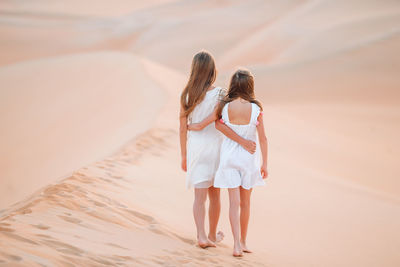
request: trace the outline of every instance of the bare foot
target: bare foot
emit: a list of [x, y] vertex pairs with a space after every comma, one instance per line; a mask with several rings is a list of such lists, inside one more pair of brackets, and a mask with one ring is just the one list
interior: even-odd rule
[[235, 245], [233, 251], [233, 256], [236, 257], [241, 257], [243, 256], [243, 252], [241, 247], [240, 244], [239, 245]]
[[224, 233], [222, 231], [218, 231], [215, 237], [210, 236], [210, 235], [208, 236], [209, 240], [213, 241], [211, 242], [217, 243], [221, 242], [224, 238]]
[[234, 249], [233, 256], [236, 257], [243, 257], [243, 252], [241, 251], [235, 251]]
[[200, 247], [204, 249], [210, 247], [216, 247], [215, 243], [209, 240], [210, 239], [200, 240], [199, 238], [198, 243], [199, 247]]
[[251, 253], [253, 252], [249, 249], [248, 249], [246, 244], [242, 242], [241, 243], [241, 247], [243, 252], [247, 253]]
[[222, 231], [218, 231], [216, 237], [216, 241], [217, 243], [222, 241], [224, 238], [224, 233]]

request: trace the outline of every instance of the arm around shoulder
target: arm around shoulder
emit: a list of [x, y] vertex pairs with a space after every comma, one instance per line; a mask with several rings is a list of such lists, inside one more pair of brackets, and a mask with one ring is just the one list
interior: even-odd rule
[[248, 140], [240, 136], [234, 131], [224, 123], [216, 119], [215, 124], [215, 128], [225, 135], [227, 137], [236, 142], [240, 145], [251, 154], [255, 153], [256, 147], [256, 143], [250, 140]]
[[207, 126], [213, 122], [217, 119], [217, 107], [214, 108], [213, 112], [200, 122], [198, 123], [193, 123], [188, 125], [188, 130], [193, 131], [199, 131], [203, 129]]

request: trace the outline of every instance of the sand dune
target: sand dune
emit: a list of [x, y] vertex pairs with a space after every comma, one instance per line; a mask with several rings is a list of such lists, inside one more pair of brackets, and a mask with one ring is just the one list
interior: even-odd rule
[[[396, 137], [400, 132], [399, 124], [400, 114], [396, 71], [400, 58], [390, 53], [390, 49], [399, 46], [399, 37], [382, 41], [374, 45], [367, 46], [352, 53], [346, 53], [338, 56], [292, 68], [280, 69], [255, 68], [260, 85], [270, 90], [262, 92], [262, 97], [273, 106], [284, 104], [279, 109], [281, 113], [288, 117], [284, 119], [287, 123], [293, 124], [293, 128], [301, 129], [307, 126], [315, 134], [311, 135], [307, 130], [304, 134], [299, 133], [302, 139], [295, 146], [299, 148], [298, 152], [307, 151], [307, 155], [300, 158], [310, 160], [307, 164], [317, 164], [320, 169], [368, 187], [372, 190], [383, 191], [398, 199], [400, 194], [398, 180], [399, 170], [395, 151], [399, 149], [400, 144]], [[286, 151], [293, 151], [294, 145], [291, 141]], [[319, 148], [310, 152], [309, 147]], [[287, 131], [287, 137], [291, 136], [291, 131]], [[329, 69], [325, 68], [329, 64]]]
[[[102, 0], [92, 9], [92, 2], [41, 1], [21, 3], [6, 0], [0, 9], [0, 85], [0, 118], [2, 133], [0, 157], [1, 176], [0, 247], [0, 264], [30, 266], [42, 265], [79, 266], [119, 265], [176, 266], [399, 266], [400, 191], [398, 159], [400, 126], [398, 75], [400, 69], [399, 44], [400, 6], [397, 1], [329, 1], [325, 0], [261, 1], [166, 1], [124, 2], [112, 5]], [[179, 94], [186, 80], [192, 55], [204, 47], [215, 55], [219, 72], [218, 85], [226, 86], [230, 75], [238, 65], [249, 67], [255, 73], [257, 97], [264, 103], [268, 138], [270, 143], [269, 177], [266, 187], [254, 190], [252, 202], [253, 208], [248, 242], [255, 253], [239, 260], [232, 257], [227, 195], [224, 191], [220, 227], [227, 237], [218, 248], [203, 250], [195, 246], [195, 230], [191, 212], [193, 193], [184, 187], [185, 174], [179, 169], [178, 124]]]
[[[120, 151], [113, 155], [74, 172], [71, 176], [55, 184], [45, 187], [25, 201], [18, 203], [0, 214], [2, 240], [12, 243], [16, 242], [16, 247], [1, 246], [0, 261], [11, 263], [22, 263], [26, 265], [50, 264], [67, 265], [71, 264], [95, 266], [99, 264], [112, 265], [186, 265], [234, 265], [238, 262], [230, 254], [230, 248], [225, 245], [213, 250], [203, 250], [195, 246], [195, 240], [190, 237], [192, 230], [188, 223], [192, 221], [189, 202], [181, 202], [174, 211], [169, 208], [172, 203], [164, 199], [170, 195], [180, 195], [190, 199], [191, 193], [180, 186], [183, 176], [179, 169], [168, 167], [178, 160], [176, 128], [166, 128], [177, 115], [176, 109], [170, 108], [177, 96], [178, 90], [173, 94], [171, 89], [183, 83], [183, 76], [160, 65], [146, 60], [144, 64], [147, 71], [155, 81], [161, 82], [166, 74], [169, 78], [170, 83], [164, 85], [163, 89], [170, 95], [158, 119], [154, 121], [153, 129], [145, 132], [124, 146]], [[240, 263], [252, 266], [264, 266], [258, 255], [251, 255]], [[152, 193], [144, 189], [149, 186], [153, 187]], [[163, 75], [154, 74], [162, 69]], [[166, 186], [170, 187], [172, 191], [165, 191]], [[157, 171], [152, 174], [149, 170]], [[22, 218], [29, 215], [28, 219]], [[151, 196], [158, 194], [156, 198]]]
[[[2, 128], [1, 150], [0, 154], [2, 185], [0, 195], [0, 207], [3, 208], [21, 199], [54, 180], [67, 175], [76, 169], [108, 154], [118, 148], [134, 136], [146, 130], [162, 105], [163, 93], [149, 77], [138, 58], [129, 54], [113, 52], [96, 52], [98, 53], [76, 55], [28, 62], [4, 67], [0, 70], [0, 83], [8, 85], [2, 89], [0, 120], [2, 125], [8, 125]], [[158, 95], [154, 100], [149, 99], [154, 95]], [[140, 115], [146, 113], [146, 118]]]
[[[0, 246], [0, 262], [21, 263], [28, 266], [45, 265], [83, 265], [87, 266], [110, 265], [146, 265], [153, 266], [162, 264], [175, 265], [191, 264], [230, 265], [235, 263], [226, 246], [213, 250], [203, 250], [194, 246], [195, 242], [192, 238], [177, 233], [149, 214], [143, 213], [130, 196], [137, 191], [135, 184], [140, 176], [133, 176], [141, 161], [146, 155], [157, 153], [159, 157], [168, 155], [168, 151], [175, 150], [172, 146], [166, 145], [173, 132], [159, 129], [148, 132], [127, 145], [120, 153], [75, 172], [71, 176], [55, 185], [48, 186], [27, 200], [6, 211], [6, 215], [2, 215], [0, 227], [2, 239]], [[242, 261], [255, 266], [262, 266], [255, 256]]]
[[64, 16], [62, 15], [71, 16], [98, 16], [105, 17], [125, 15], [137, 10], [149, 8], [170, 2], [173, 0], [157, 0], [135, 1], [124, 0], [112, 5], [107, 1], [84, 1], [84, 2], [75, 0], [66, 2], [58, 0], [59, 1], [39, 0], [40, 1], [27, 2], [22, 5], [19, 1], [11, 0], [6, 0], [2, 2], [1, 12], [4, 14], [36, 15], [40, 15], [47, 14], [53, 16]]
[[257, 31], [237, 44], [220, 58], [220, 65], [226, 66], [245, 65], [265, 64], [272, 65], [298, 64], [305, 61], [320, 60], [334, 54], [350, 51], [377, 41], [399, 34], [400, 12], [398, 5], [394, 2], [382, 6], [378, 2], [367, 4], [363, 1], [353, 2], [351, 8], [347, 1], [337, 2], [333, 5], [330, 1], [306, 1], [302, 4], [298, 5], [283, 16]]

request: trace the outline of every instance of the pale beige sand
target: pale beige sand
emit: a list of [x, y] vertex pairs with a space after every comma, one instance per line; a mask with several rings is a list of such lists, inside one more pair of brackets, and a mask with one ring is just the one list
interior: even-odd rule
[[[114, 5], [108, 10], [104, 0], [96, 11], [76, 2], [61, 8], [60, 0], [45, 9], [33, 4], [15, 5], [15, 1], [7, 1], [7, 13], [0, 14], [0, 84], [7, 84], [1, 90], [1, 190], [10, 193], [3, 185], [13, 185], [19, 196], [1, 193], [0, 234], [0, 263], [28, 266], [42, 265], [97, 265], [271, 266], [399, 266], [400, 224], [399, 143], [400, 127], [399, 88], [400, 55], [397, 51], [400, 44], [399, 31], [400, 6], [397, 1], [277, 1], [150, 1], [148, 7], [138, 4]], [[254, 190], [248, 243], [255, 253], [238, 260], [230, 256], [232, 241], [228, 218], [227, 193], [222, 191], [223, 205], [220, 227], [227, 237], [218, 249], [201, 250], [195, 246], [195, 230], [191, 212], [192, 191], [185, 189], [184, 173], [179, 170], [178, 123], [178, 97], [187, 76], [192, 55], [202, 48], [210, 50], [216, 57], [220, 75], [218, 83], [224, 86], [237, 64], [247, 66], [256, 74], [256, 94], [265, 105], [267, 131], [270, 143], [270, 176], [266, 187]], [[60, 177], [69, 173], [68, 178], [60, 181]], [[59, 15], [62, 9], [68, 16]]]
[[106, 0], [89, 0], [83, 1], [75, 0], [71, 0], [67, 2], [63, 1], [40, 0], [36, 1], [28, 1], [22, 4], [17, 0], [4, 0], [2, 2], [1, 11], [8, 15], [22, 15], [41, 16], [45, 15], [54, 16], [90, 16], [94, 17], [99, 16], [110, 17], [125, 15], [129, 14], [135, 11], [153, 7], [154, 6], [163, 5], [174, 0], [151, 0], [141, 1], [121, 0], [116, 3], [110, 4], [110, 2]]
[[[4, 208], [30, 194], [53, 181], [68, 175], [74, 170], [107, 155], [138, 134], [148, 129], [163, 103], [163, 93], [148, 75], [139, 59], [131, 54], [116, 52], [99, 52], [88, 54], [81, 54], [34, 61], [3, 67], [0, 71], [0, 82], [8, 86], [2, 88], [0, 102], [0, 120], [3, 126], [2, 131], [0, 159], [1, 165], [0, 172], [2, 186], [0, 188], [0, 208]], [[152, 100], [153, 95], [159, 96]]]

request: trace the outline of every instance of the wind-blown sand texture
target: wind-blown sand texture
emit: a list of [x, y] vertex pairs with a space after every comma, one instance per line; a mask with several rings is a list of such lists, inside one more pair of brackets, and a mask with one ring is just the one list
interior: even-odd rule
[[[26, 1], [4, 0], [0, 6], [0, 183], [0, 266], [99, 266], [103, 265], [230, 266], [400, 266], [400, 168], [398, 163], [400, 147], [400, 77], [400, 5], [398, 1], [327, 1], [199, 1], [122, 1], [117, 4], [106, 1]], [[266, 128], [270, 146], [269, 175], [266, 187], [254, 189], [248, 242], [254, 253], [237, 260], [231, 256], [232, 242], [228, 218], [227, 192], [222, 192], [223, 203], [220, 226], [227, 236], [219, 247], [203, 250], [195, 246], [195, 229], [191, 211], [193, 193], [185, 188], [185, 175], [180, 169], [178, 130], [179, 95], [186, 81], [193, 54], [204, 47], [215, 56], [219, 73], [217, 85], [226, 87], [230, 76], [237, 66], [246, 66], [255, 74], [257, 97], [264, 103]]]

